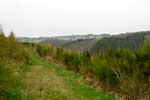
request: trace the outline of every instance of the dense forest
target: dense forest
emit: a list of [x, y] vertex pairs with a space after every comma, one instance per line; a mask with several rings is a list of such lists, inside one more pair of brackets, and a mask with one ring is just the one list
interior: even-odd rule
[[107, 38], [103, 38], [96, 43], [91, 49], [90, 52], [93, 53], [97, 53], [101, 52], [110, 48], [114, 48], [114, 49], [118, 48], [122, 48], [135, 49], [139, 48], [143, 43], [146, 37], [150, 35], [150, 32], [149, 31], [145, 31], [145, 32], [126, 33], [126, 34], [115, 35]]

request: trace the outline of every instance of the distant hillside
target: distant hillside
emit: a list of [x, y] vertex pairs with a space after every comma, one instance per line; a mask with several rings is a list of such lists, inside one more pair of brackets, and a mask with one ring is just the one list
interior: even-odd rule
[[50, 38], [48, 37], [41, 37], [37, 38], [25, 37], [16, 37], [18, 41], [23, 42], [27, 42], [38, 43], [46, 40]]
[[59, 36], [49, 38], [52, 39], [65, 40], [73, 40], [71, 41], [82, 39], [91, 39], [95, 38], [99, 39], [105, 37], [110, 37], [110, 35], [108, 34], [104, 34], [96, 35], [92, 34], [89, 34], [85, 35], [73, 35]]
[[73, 50], [81, 52], [85, 50], [89, 50], [88, 51], [97, 43], [99, 39], [84, 39], [86, 40], [82, 39], [78, 39], [78, 40], [70, 42], [62, 46], [65, 48], [68, 48]]
[[62, 36], [48, 37], [33, 37], [35, 38], [27, 37], [17, 37], [17, 41], [18, 40], [22, 42], [32, 42], [37, 43], [41, 42], [46, 43], [51, 43], [55, 45], [55, 41], [56, 43], [56, 47], [58, 43], [59, 44], [58, 42], [64, 42], [62, 43], [70, 41], [75, 41], [79, 39], [91, 39], [95, 38], [99, 39], [105, 37], [110, 37], [110, 35], [108, 34], [104, 34], [96, 35], [92, 34], [88, 34], [86, 35], [70, 35]]
[[66, 40], [54, 39], [48, 39], [40, 42], [42, 43], [51, 44], [57, 47], [61, 47], [66, 44], [72, 41], [70, 40]]
[[147, 32], [141, 32], [129, 33], [117, 35], [112, 36], [107, 38], [103, 38], [98, 41], [91, 49], [90, 52], [92, 53], [96, 53], [101, 52], [107, 49], [112, 48], [124, 48], [135, 49], [139, 47], [143, 42], [146, 36], [149, 35], [150, 35], [150, 31], [145, 31]]

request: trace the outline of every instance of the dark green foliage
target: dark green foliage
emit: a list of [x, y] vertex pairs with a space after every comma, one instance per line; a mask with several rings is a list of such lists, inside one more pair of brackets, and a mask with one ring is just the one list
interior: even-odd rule
[[0, 33], [0, 100], [20, 100], [21, 98], [21, 94], [18, 90], [20, 83], [19, 76], [19, 72], [20, 68], [19, 67], [25, 63], [28, 63], [28, 57], [24, 48], [21, 44], [17, 42], [14, 36], [13, 32], [11, 32], [10, 36], [6, 37], [5, 37], [4, 33]]
[[110, 48], [116, 49], [118, 48], [122, 48], [135, 49], [139, 48], [143, 43], [145, 39], [146, 34], [147, 35], [150, 35], [150, 32], [148, 31], [144, 32], [128, 33], [124, 34], [108, 37], [110, 38], [103, 38], [96, 43], [91, 49], [90, 52], [93, 53], [98, 53], [106, 50]]
[[146, 78], [147, 79], [145, 80], [150, 82], [149, 78], [150, 76], [150, 40], [148, 40], [150, 39], [146, 40], [144, 45], [138, 50], [136, 54], [137, 54], [138, 59], [137, 59], [139, 66], [140, 64], [139, 68], [142, 72], [143, 71], [144, 74]]
[[9, 100], [7, 99], [13, 100], [14, 97], [14, 100], [16, 99], [20, 99], [20, 94], [18, 90], [17, 89], [19, 88], [19, 84], [20, 84], [18, 79], [17, 78], [16, 74], [17, 72], [17, 68], [18, 70], [17, 66], [19, 66], [11, 60], [7, 58], [0, 58], [0, 99], [3, 100]]
[[59, 61], [63, 60], [63, 57], [62, 59], [64, 50], [61, 48], [56, 48], [56, 56], [55, 54], [54, 58]]
[[75, 70], [75, 71], [79, 72], [79, 66], [81, 66], [82, 61], [82, 57], [79, 53], [71, 52], [64, 52], [63, 55], [63, 61], [66, 66], [67, 64], [67, 69]]
[[94, 60], [93, 58], [91, 63], [92, 63], [91, 69], [94, 74], [103, 81], [107, 83], [105, 84], [112, 85], [116, 85], [118, 80], [117, 80], [116, 76], [113, 71], [110, 67], [108, 63], [109, 63], [106, 59], [102, 58], [99, 58], [95, 57]]
[[49, 49], [45, 47], [38, 45], [37, 48], [37, 52], [38, 52], [40, 56], [44, 57], [44, 56], [48, 55]]
[[12, 59], [18, 61], [24, 62], [28, 62], [28, 58], [25, 52], [25, 50], [21, 44], [15, 40], [15, 38], [12, 32], [11, 32], [10, 36], [7, 38], [6, 39], [3, 33], [1, 34], [0, 35], [0, 57], [4, 57]]
[[69, 42], [63, 45], [62, 47], [66, 48], [79, 52], [84, 52], [86, 50], [90, 51], [90, 50], [98, 41], [98, 39], [77, 39], [79, 40]]
[[127, 49], [115, 49], [117, 50], [111, 49], [106, 51], [100, 54], [99, 57], [94, 57], [92, 61], [93, 66], [92, 67], [93, 73], [97, 76], [103, 81], [107, 84], [112, 85], [114, 85], [121, 90], [121, 93], [126, 94], [128, 98], [132, 98], [137, 99], [138, 96], [143, 96], [147, 91], [150, 87], [148, 85], [150, 82], [149, 80], [150, 74], [149, 75], [150, 69], [149, 71], [150, 61], [149, 56], [148, 56], [150, 52], [150, 42], [146, 42], [141, 48], [136, 51], [132, 51]]

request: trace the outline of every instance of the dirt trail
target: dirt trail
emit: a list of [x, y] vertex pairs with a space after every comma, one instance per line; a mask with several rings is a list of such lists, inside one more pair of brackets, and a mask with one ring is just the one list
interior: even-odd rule
[[[47, 70], [44, 69], [43, 66], [35, 65], [33, 66], [31, 71], [26, 73], [26, 87], [23, 91], [23, 94], [27, 96], [33, 96], [35, 100], [52, 100], [57, 99], [57, 97], [61, 96], [65, 96], [66, 97], [71, 99], [69, 100], [77, 100], [73, 94], [72, 90], [70, 89], [66, 86], [65, 85], [62, 79], [55, 73], [53, 71]], [[51, 98], [52, 96], [52, 99]]]

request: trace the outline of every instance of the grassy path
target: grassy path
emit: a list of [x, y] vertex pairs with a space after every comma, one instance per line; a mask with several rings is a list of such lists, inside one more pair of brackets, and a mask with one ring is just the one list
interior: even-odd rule
[[32, 64], [28, 66], [29, 70], [25, 72], [24, 76], [25, 86], [22, 90], [22, 94], [24, 94], [24, 95], [23, 99], [26, 100], [114, 100], [114, 97], [110, 96], [107, 95], [101, 92], [99, 92], [92, 88], [91, 88], [85, 84], [87, 83], [80, 80], [80, 75], [69, 71], [67, 71], [58, 66], [58, 65], [50, 63], [39, 57], [33, 54], [34, 53], [30, 50], [28, 50]]

